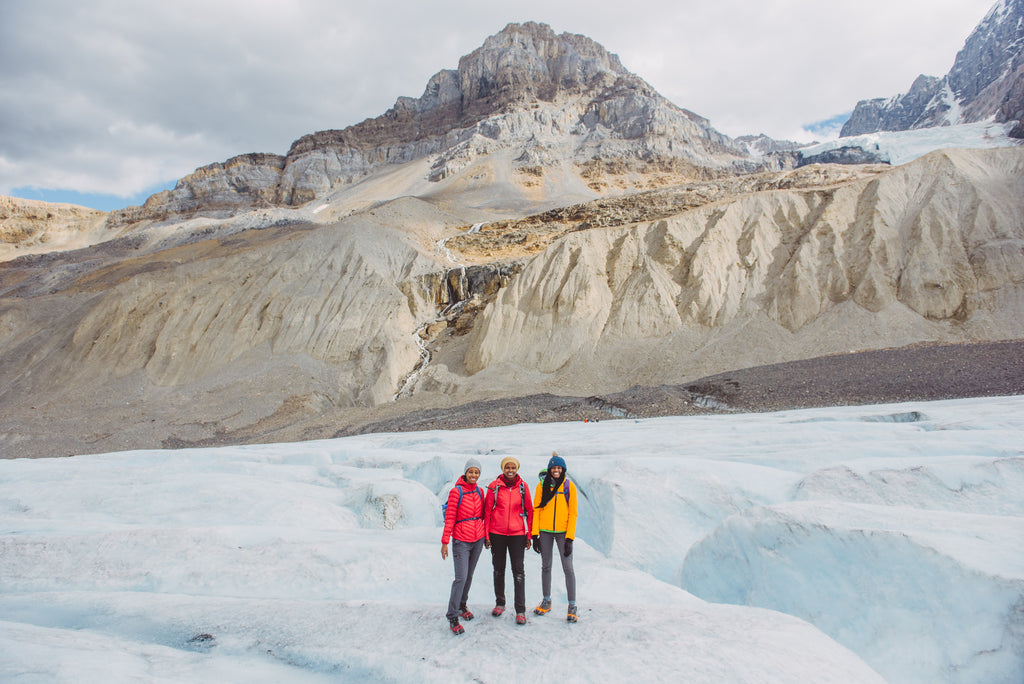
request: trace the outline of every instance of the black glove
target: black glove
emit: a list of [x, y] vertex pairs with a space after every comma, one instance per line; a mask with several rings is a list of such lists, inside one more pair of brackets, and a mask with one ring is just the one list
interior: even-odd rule
[[573, 539], [566, 539], [564, 543], [564, 556], [569, 557], [572, 553]]
[[540, 538], [538, 534], [538, 536], [532, 536], [532, 542], [534, 551], [538, 554], [541, 554], [540, 542]]

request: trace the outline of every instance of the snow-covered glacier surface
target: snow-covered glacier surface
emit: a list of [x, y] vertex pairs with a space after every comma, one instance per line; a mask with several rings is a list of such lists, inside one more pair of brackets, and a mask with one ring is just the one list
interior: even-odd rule
[[[1019, 683], [1024, 681], [1024, 396], [760, 414], [517, 426], [476, 430], [371, 435], [307, 443], [170, 451], [141, 451], [57, 459], [0, 461], [0, 681], [114, 681], [220, 682], [387, 681], [485, 682], [535, 680], [552, 661], [563, 681]], [[531, 484], [553, 449], [563, 455], [582, 495], [575, 558], [581, 618], [577, 625], [564, 622], [565, 595], [558, 563], [554, 571], [554, 612], [517, 627], [509, 613], [495, 620], [489, 556], [477, 568], [469, 605], [477, 615], [460, 638], [449, 634], [443, 615], [453, 570], [440, 556], [440, 502], [470, 456], [481, 460], [487, 482], [497, 475], [500, 458], [514, 454]], [[540, 599], [539, 556], [527, 553], [528, 606]]]

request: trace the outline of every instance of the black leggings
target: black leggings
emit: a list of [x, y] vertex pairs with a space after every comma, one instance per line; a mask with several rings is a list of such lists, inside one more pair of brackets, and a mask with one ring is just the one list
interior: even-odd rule
[[506, 552], [511, 560], [511, 564], [514, 583], [514, 605], [516, 613], [525, 613], [526, 606], [524, 558], [525, 554], [527, 537], [523, 535], [511, 536], [490, 534], [495, 597], [496, 605], [502, 606], [506, 605], [505, 590]]

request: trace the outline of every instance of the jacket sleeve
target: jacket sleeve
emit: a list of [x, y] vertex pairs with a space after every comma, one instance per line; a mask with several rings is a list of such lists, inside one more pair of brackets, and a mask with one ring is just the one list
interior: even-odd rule
[[570, 487], [569, 512], [566, 535], [566, 539], [574, 539], [577, 520], [577, 511], [578, 489], [573, 482], [569, 481], [568, 486]]
[[442, 539], [443, 544], [449, 544], [453, 532], [457, 514], [458, 500], [458, 490], [454, 486], [450, 491], [448, 497]]
[[[532, 514], [536, 511], [531, 510], [531, 537], [539, 535], [539, 517]], [[534, 501], [541, 499], [541, 491], [543, 484], [538, 482], [535, 491]]]
[[486, 498], [481, 498], [481, 503], [482, 509], [481, 513], [484, 535], [484, 539], [489, 542], [490, 526], [490, 508], [487, 504], [490, 500], [492, 493], [488, 487]]

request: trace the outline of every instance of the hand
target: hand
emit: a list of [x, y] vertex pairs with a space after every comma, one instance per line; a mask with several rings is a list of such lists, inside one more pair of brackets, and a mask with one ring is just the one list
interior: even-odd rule
[[528, 550], [531, 548], [531, 538], [527, 536], [525, 542], [525, 549]]
[[442, 559], [446, 559], [448, 555], [448, 544], [442, 543], [441, 548], [441, 555]]
[[533, 544], [533, 548], [537, 554], [541, 554], [541, 550], [540, 541], [539, 535], [532, 537]]
[[564, 556], [569, 557], [572, 553], [573, 543], [573, 539], [566, 539], [564, 543]]
[[485, 538], [484, 543], [484, 547], [488, 549], [492, 548], [491, 547], [491, 542], [490, 540]]

